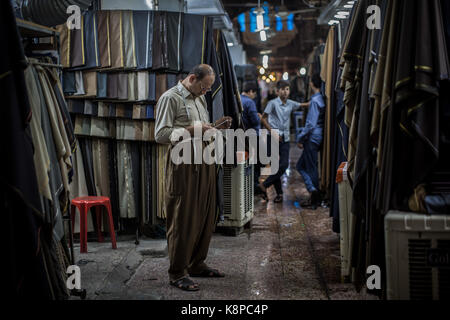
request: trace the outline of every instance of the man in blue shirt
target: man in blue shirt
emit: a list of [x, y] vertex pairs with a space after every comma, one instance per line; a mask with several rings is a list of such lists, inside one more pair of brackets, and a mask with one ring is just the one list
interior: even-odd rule
[[323, 136], [324, 117], [325, 105], [324, 100], [320, 92], [321, 83], [321, 79], [318, 74], [314, 74], [311, 79], [310, 86], [314, 94], [311, 99], [305, 126], [297, 137], [297, 141], [299, 148], [303, 149], [303, 153], [297, 163], [296, 167], [303, 178], [307, 189], [310, 194], [309, 200], [302, 202], [301, 205], [305, 207], [309, 207], [315, 210], [320, 200], [319, 195], [318, 157], [319, 148], [322, 142]]
[[[243, 108], [242, 119], [244, 126], [245, 130], [251, 129], [255, 130], [257, 135], [259, 136], [259, 131], [261, 127], [261, 122], [260, 115], [258, 115], [257, 108], [254, 100], [257, 94], [257, 87], [256, 83], [252, 82], [244, 82], [241, 96], [241, 100]], [[257, 162], [254, 166], [254, 186], [255, 194], [260, 193], [259, 187], [260, 167], [260, 163], [257, 157]], [[257, 147], [259, 144], [259, 139], [257, 139], [257, 145], [252, 147], [258, 148]]]
[[268, 102], [262, 117], [261, 122], [266, 129], [270, 130], [275, 129], [275, 136], [279, 141], [279, 169], [277, 173], [268, 177], [264, 182], [260, 184], [260, 187], [263, 192], [263, 198], [267, 199], [266, 189], [272, 185], [274, 185], [277, 195], [273, 202], [278, 203], [283, 201], [283, 193], [281, 181], [281, 177], [285, 172], [289, 165], [290, 131], [290, 121], [292, 111], [299, 109], [302, 104], [298, 102], [288, 99], [290, 92], [290, 87], [289, 82], [281, 80], [277, 84], [277, 93], [278, 97]]

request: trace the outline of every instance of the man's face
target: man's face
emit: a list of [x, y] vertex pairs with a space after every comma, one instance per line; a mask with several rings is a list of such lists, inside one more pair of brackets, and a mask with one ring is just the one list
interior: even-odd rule
[[215, 81], [215, 76], [213, 75], [208, 75], [203, 78], [203, 79], [199, 80], [194, 76], [192, 77], [191, 86], [191, 92], [196, 96], [200, 96], [205, 94], [210, 91], [211, 91], [211, 88]]
[[248, 92], [248, 96], [252, 99], [256, 99], [255, 98], [257, 95], [256, 91], [251, 90]]
[[289, 96], [290, 92], [290, 88], [291, 87], [287, 86], [286, 87], [278, 89], [278, 96], [282, 99], [287, 99]]

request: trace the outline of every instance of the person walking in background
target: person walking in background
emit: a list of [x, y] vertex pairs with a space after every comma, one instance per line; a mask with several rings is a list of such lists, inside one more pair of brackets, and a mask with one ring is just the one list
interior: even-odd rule
[[256, 144], [255, 146], [248, 146], [255, 149], [256, 162], [254, 165], [254, 186], [255, 194], [261, 193], [259, 186], [259, 179], [261, 170], [257, 146], [259, 146], [259, 131], [261, 127], [261, 116], [262, 115], [258, 114], [256, 104], [254, 100], [257, 94], [258, 89], [256, 83], [252, 82], [246, 82], [243, 84], [243, 88], [241, 96], [241, 100], [243, 108], [242, 119], [245, 129], [245, 130], [254, 129], [256, 133], [257, 137]]
[[320, 92], [321, 80], [319, 74], [314, 74], [311, 79], [310, 84], [311, 89], [313, 92], [310, 103], [305, 126], [297, 137], [297, 143], [299, 148], [303, 149], [303, 152], [296, 165], [298, 172], [302, 175], [307, 189], [310, 194], [309, 199], [305, 200], [300, 203], [302, 207], [309, 207], [315, 210], [320, 201], [319, 192], [318, 159], [318, 154], [323, 138], [324, 115], [325, 107], [324, 99]]
[[285, 172], [289, 165], [290, 132], [291, 113], [301, 107], [301, 103], [288, 99], [290, 92], [290, 84], [286, 81], [282, 80], [277, 83], [277, 93], [278, 97], [268, 102], [262, 117], [261, 122], [264, 127], [270, 131], [270, 130], [274, 129], [274, 135], [277, 140], [279, 140], [279, 168], [278, 172], [268, 177], [264, 182], [260, 183], [260, 187], [263, 193], [263, 198], [267, 201], [267, 196], [266, 189], [273, 185], [274, 185], [277, 195], [274, 200], [275, 203], [279, 203], [283, 201], [283, 192], [280, 178]]

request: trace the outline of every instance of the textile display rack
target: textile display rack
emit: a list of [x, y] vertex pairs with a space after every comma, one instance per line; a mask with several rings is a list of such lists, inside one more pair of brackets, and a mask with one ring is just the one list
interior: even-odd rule
[[70, 206], [68, 185], [70, 184], [73, 173], [71, 162], [71, 157], [76, 142], [65, 99], [62, 92], [61, 77], [62, 66], [59, 62], [59, 33], [56, 29], [50, 28], [17, 18], [16, 22], [25, 55], [23, 56], [24, 66], [24, 88], [30, 108], [30, 134], [34, 151], [33, 159], [40, 202], [40, 206], [36, 209], [41, 212], [43, 220], [38, 243], [46, 269], [46, 274], [50, 297], [54, 299], [67, 299], [70, 295], [85, 298], [87, 292], [82, 289], [68, 289], [66, 285], [67, 276], [66, 271], [68, 265], [76, 265], [73, 246], [72, 226], [68, 208]]
[[[218, 75], [211, 91], [206, 96], [211, 123], [225, 115], [232, 116], [237, 127], [240, 123], [241, 108], [236, 79], [225, 39], [221, 31], [213, 29], [213, 18], [179, 12], [115, 10], [89, 10], [81, 18], [81, 29], [69, 30], [65, 24], [56, 27], [61, 35], [60, 51], [63, 68], [62, 84], [79, 146], [74, 156], [75, 182], [71, 187], [71, 196], [98, 195], [108, 196], [111, 200], [115, 230], [128, 234], [138, 234], [154, 235], [153, 230], [165, 221], [164, 200], [164, 184], [167, 148], [156, 143], [154, 135], [156, 104], [161, 95], [185, 77], [192, 67], [201, 63], [211, 64]], [[88, 219], [88, 230], [93, 232], [95, 224], [94, 219]], [[75, 221], [75, 233], [79, 232], [78, 221]], [[224, 196], [218, 192], [219, 198]]]

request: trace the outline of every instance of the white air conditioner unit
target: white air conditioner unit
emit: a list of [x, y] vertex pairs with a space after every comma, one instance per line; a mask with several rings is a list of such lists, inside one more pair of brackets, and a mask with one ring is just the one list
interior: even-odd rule
[[385, 218], [385, 234], [387, 285], [387, 300], [450, 300], [450, 215], [430, 215], [407, 212], [389, 211]]
[[224, 220], [218, 222], [217, 227], [229, 227], [235, 230], [235, 234], [236, 234], [242, 231], [244, 225], [248, 223], [253, 218], [254, 210], [254, 194], [253, 171], [253, 165], [249, 165], [248, 160], [244, 163], [235, 165], [224, 165], [224, 176], [223, 180], [224, 188]]

